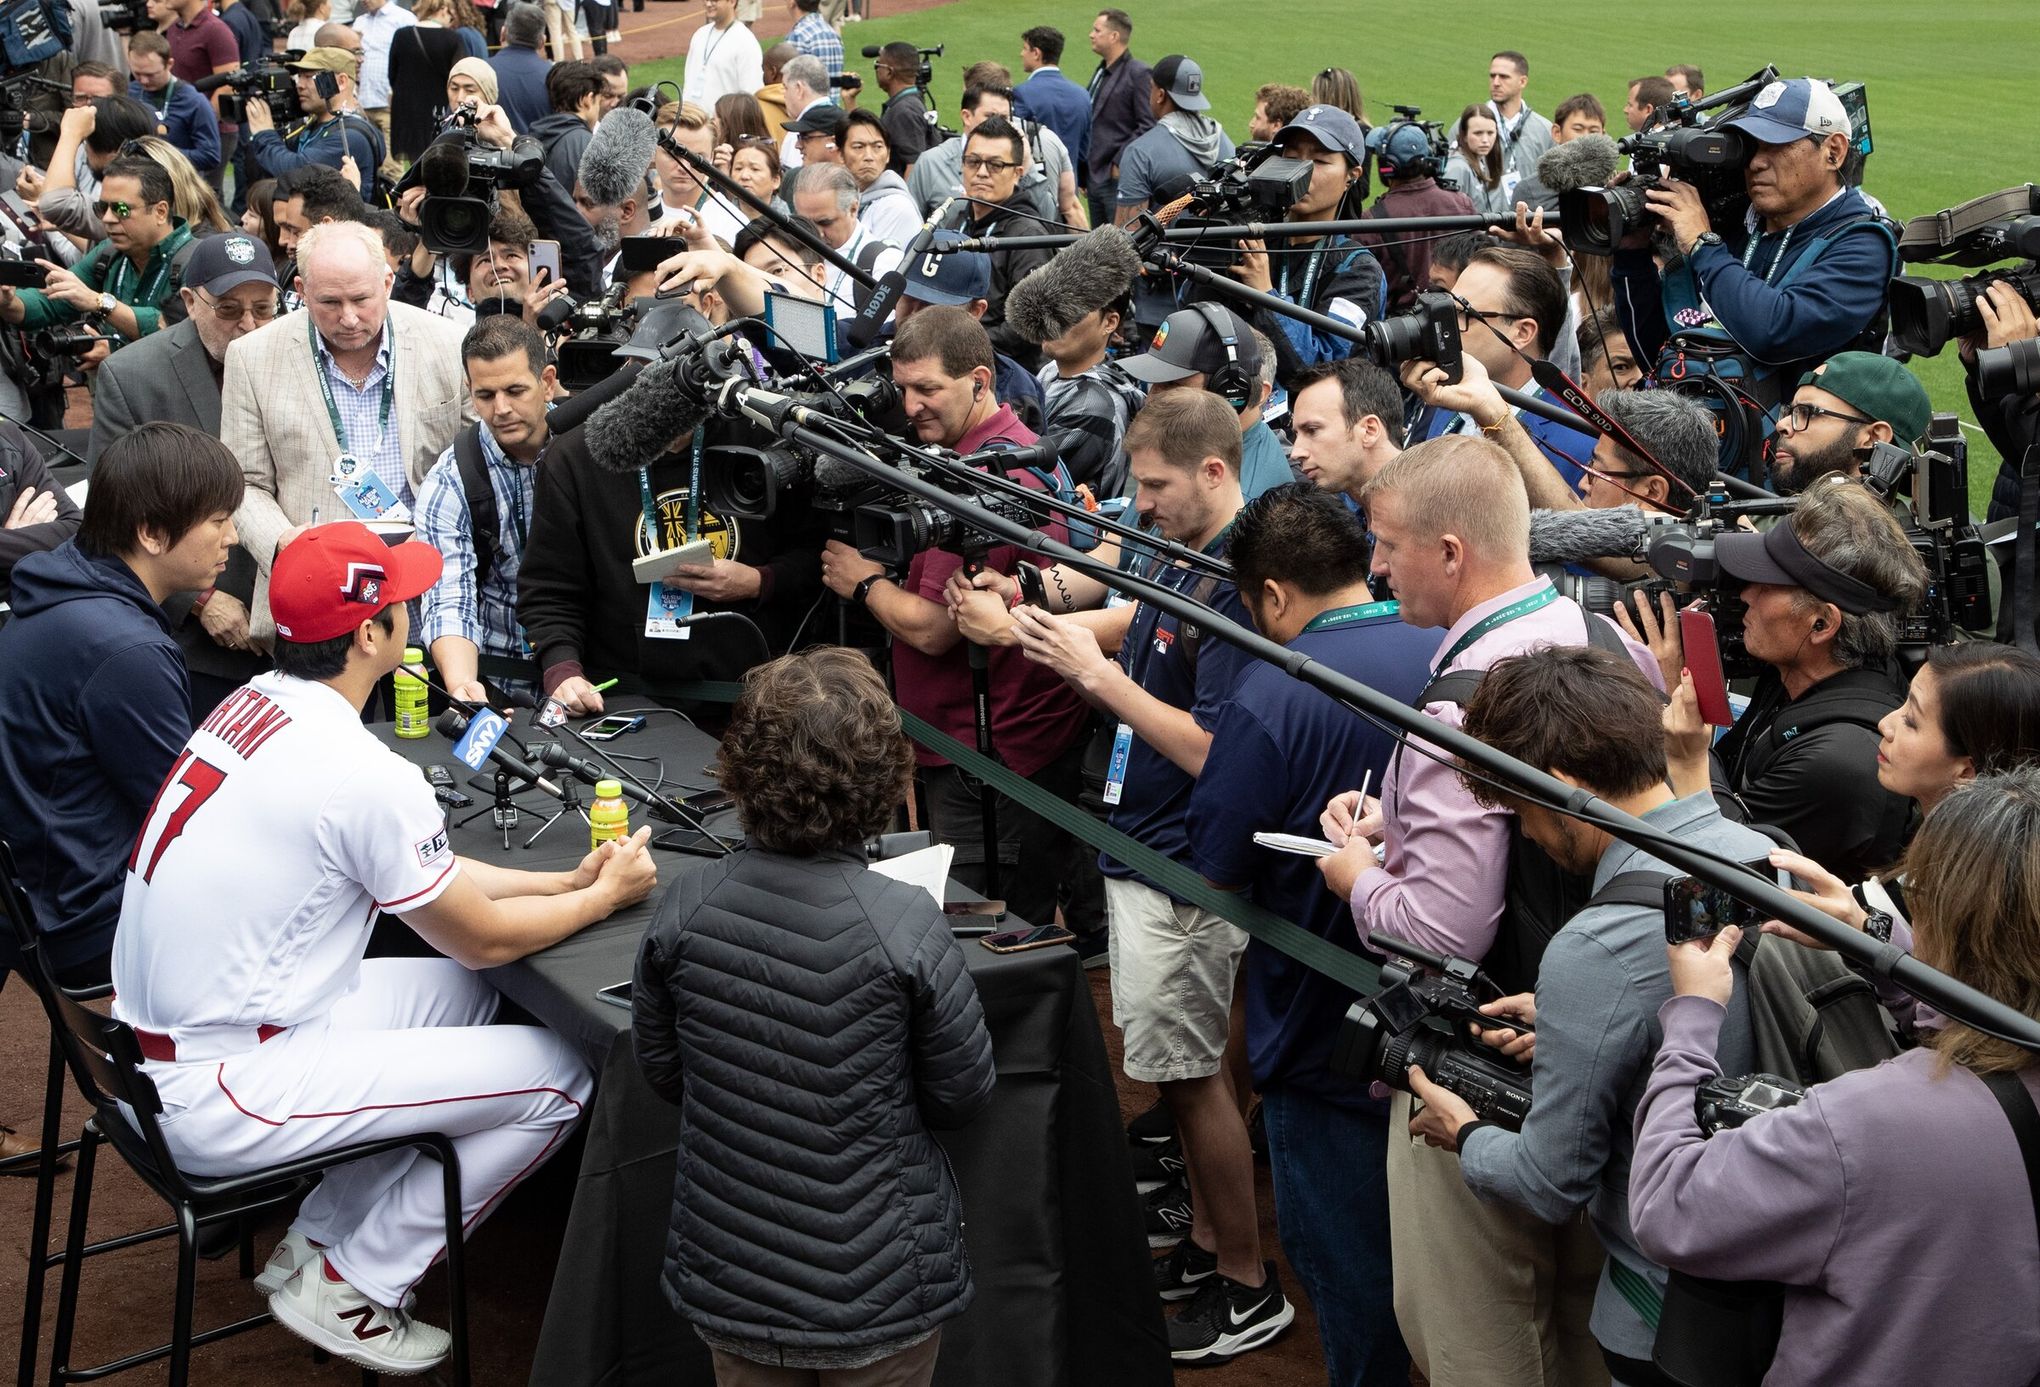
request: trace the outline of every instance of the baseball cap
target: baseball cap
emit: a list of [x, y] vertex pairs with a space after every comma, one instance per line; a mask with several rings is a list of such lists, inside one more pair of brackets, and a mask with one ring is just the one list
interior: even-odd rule
[[1802, 376], [1797, 385], [1813, 386], [1840, 398], [1871, 420], [1888, 422], [1901, 446], [1911, 444], [1927, 431], [1932, 407], [1924, 386], [1902, 363], [1880, 354], [1860, 351], [1842, 352]]
[[[1146, 353], [1120, 358], [1117, 364], [1130, 376], [1150, 384], [1174, 383], [1196, 373], [1214, 374], [1227, 364], [1226, 344], [1202, 307], [1193, 307], [1170, 314], [1159, 327]], [[1250, 326], [1226, 307], [1211, 304], [1214, 314], [1230, 324], [1234, 337], [1234, 352], [1240, 365], [1251, 373], [1258, 373], [1262, 361]]]
[[826, 133], [832, 136], [840, 137], [848, 122], [847, 112], [825, 100], [818, 100], [810, 105], [800, 116], [785, 123], [784, 129], [795, 134], [816, 133]]
[[956, 230], [941, 230], [934, 234], [931, 247], [935, 268], [932, 276], [925, 273], [931, 256], [915, 257], [906, 268], [904, 294], [924, 303], [948, 306], [967, 306], [976, 299], [989, 299], [991, 290], [991, 266], [989, 256], [977, 251], [954, 251], [942, 253], [944, 247], [953, 245], [965, 238]]
[[287, 64], [292, 71], [313, 72], [325, 71], [357, 77], [359, 72], [359, 61], [357, 55], [350, 50], [334, 47], [318, 47], [306, 51], [300, 58]]
[[293, 540], [277, 557], [272, 568], [269, 597], [278, 635], [293, 643], [313, 643], [343, 636], [390, 604], [420, 597], [439, 580], [444, 562], [438, 550], [417, 540], [390, 545], [357, 520], [314, 526]]
[[1367, 155], [1366, 137], [1358, 122], [1350, 113], [1332, 105], [1319, 104], [1308, 107], [1275, 134], [1272, 142], [1279, 147], [1293, 135], [1310, 136], [1326, 149], [1344, 153], [1358, 163], [1365, 163]]
[[1152, 82], [1164, 90], [1178, 108], [1189, 111], [1201, 111], [1209, 108], [1210, 102], [1202, 93], [1203, 74], [1200, 66], [1187, 56], [1176, 54], [1165, 57], [1151, 68]]
[[183, 285], [200, 289], [216, 298], [244, 284], [259, 282], [275, 287], [278, 281], [270, 252], [262, 241], [237, 232], [207, 237], [196, 242], [183, 275]]
[[1737, 130], [1765, 144], [1784, 144], [1808, 137], [1820, 138], [1837, 133], [1850, 136], [1852, 128], [1848, 113], [1827, 83], [1808, 77], [1769, 82], [1755, 97], [1748, 112], [1725, 123], [1726, 128]]
[[1897, 610], [1898, 602], [1855, 578], [1831, 567], [1803, 547], [1789, 518], [1762, 534], [1737, 531], [1719, 535], [1715, 541], [1715, 559], [1721, 570], [1743, 581], [1803, 589], [1851, 614]]

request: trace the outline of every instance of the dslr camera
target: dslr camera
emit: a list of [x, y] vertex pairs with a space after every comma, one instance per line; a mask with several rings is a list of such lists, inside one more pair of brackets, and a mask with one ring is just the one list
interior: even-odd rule
[[2028, 305], [2040, 310], [2040, 185], [2028, 184], [1979, 197], [1959, 206], [1908, 220], [1899, 243], [1900, 258], [1910, 263], [1934, 263], [1965, 267], [1989, 266], [2014, 257], [2025, 262], [2009, 268], [1987, 269], [1953, 281], [1901, 274], [1889, 285], [1892, 334], [1897, 347], [1910, 354], [1935, 355], [1952, 340], [1983, 328], [1977, 301], [1994, 282], [2011, 284]]
[[1695, 1094], [1697, 1120], [1704, 1134], [1710, 1137], [1724, 1130], [1736, 1128], [1765, 1113], [1795, 1106], [1806, 1097], [1806, 1088], [1792, 1081], [1770, 1074], [1752, 1074], [1739, 1077], [1718, 1076], [1699, 1086]]
[[246, 63], [218, 84], [228, 89], [219, 96], [220, 120], [237, 123], [245, 121], [248, 104], [251, 100], [267, 105], [274, 126], [280, 129], [301, 121], [306, 116], [297, 91], [296, 74], [286, 64], [303, 55], [294, 51], [280, 55], [263, 57]]
[[1408, 1091], [1407, 1068], [1420, 1064], [1430, 1079], [1467, 1102], [1479, 1119], [1519, 1131], [1531, 1108], [1530, 1072], [1469, 1035], [1467, 1027], [1531, 1029], [1522, 1023], [1499, 1021], [1480, 1012], [1478, 1007], [1504, 994], [1472, 960], [1436, 954], [1378, 931], [1369, 932], [1368, 945], [1389, 956], [1380, 974], [1381, 990], [1351, 1005], [1342, 1021], [1332, 1057], [1333, 1069], [1345, 1076]]

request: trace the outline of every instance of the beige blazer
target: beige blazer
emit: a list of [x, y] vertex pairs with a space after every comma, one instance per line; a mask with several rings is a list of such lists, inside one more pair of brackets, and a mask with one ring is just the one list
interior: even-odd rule
[[[241, 543], [257, 560], [258, 578], [251, 615], [251, 635], [266, 642], [275, 632], [267, 598], [270, 569], [280, 537], [291, 527], [310, 522], [315, 506], [326, 520], [346, 514], [328, 479], [340, 449], [324, 404], [307, 330], [308, 314], [300, 309], [235, 341], [228, 350], [221, 404], [221, 438], [240, 462], [248, 486], [235, 519]], [[396, 302], [387, 307], [394, 334], [394, 414], [413, 493], [466, 421], [471, 418], [460, 349], [465, 329], [442, 318]]]

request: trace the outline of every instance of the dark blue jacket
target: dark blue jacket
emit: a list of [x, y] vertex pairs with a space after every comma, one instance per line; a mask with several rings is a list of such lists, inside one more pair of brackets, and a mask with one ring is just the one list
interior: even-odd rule
[[527, 133], [532, 126], [552, 112], [546, 90], [546, 79], [551, 63], [535, 49], [505, 44], [489, 61], [497, 76], [499, 102], [517, 133]]
[[1151, 102], [1151, 68], [1128, 53], [1109, 68], [1101, 61], [1088, 86], [1092, 117], [1085, 158], [1075, 163], [1087, 187], [1095, 188], [1117, 177], [1116, 167], [1125, 146], [1155, 123]]
[[[191, 732], [186, 670], [168, 616], [120, 558], [89, 555], [69, 541], [52, 551], [25, 556], [13, 568], [10, 598], [15, 616], [0, 632], [0, 705], [7, 713], [0, 744], [0, 834], [13, 848], [39, 927], [51, 936], [50, 963], [59, 970], [73, 968], [111, 950], [128, 860], [148, 808]], [[13, 957], [12, 940], [0, 940], [0, 966]]]
[[273, 128], [255, 133], [247, 144], [257, 165], [268, 177], [280, 177], [286, 170], [317, 163], [340, 171], [346, 156], [352, 154], [362, 181], [360, 188], [365, 198], [372, 187], [376, 170], [382, 161], [380, 132], [364, 117], [350, 111], [341, 118], [295, 126], [289, 140]]
[[130, 95], [157, 114], [162, 136], [187, 157], [197, 170], [204, 172], [220, 169], [222, 162], [221, 138], [217, 117], [210, 102], [189, 83], [173, 79], [167, 99], [159, 112], [140, 82], [130, 82]]
[[1090, 135], [1092, 114], [1089, 93], [1058, 69], [1043, 68], [1036, 71], [1015, 91], [1012, 101], [1014, 115], [1035, 120], [1051, 129], [1065, 143], [1073, 169], [1084, 171]]

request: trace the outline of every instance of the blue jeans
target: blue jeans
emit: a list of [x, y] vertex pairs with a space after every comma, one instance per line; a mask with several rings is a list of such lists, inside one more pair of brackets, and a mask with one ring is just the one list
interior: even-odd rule
[[1278, 1086], [1260, 1093], [1283, 1251], [1316, 1313], [1330, 1387], [1407, 1387], [1411, 1362], [1394, 1317], [1386, 1179], [1387, 1117], [1337, 1106], [1310, 1094]]

